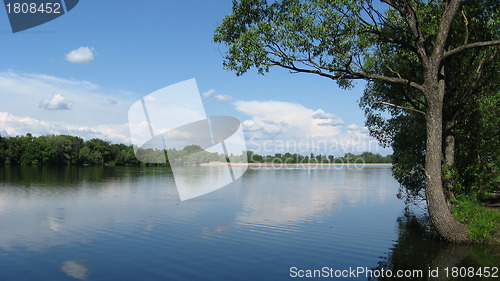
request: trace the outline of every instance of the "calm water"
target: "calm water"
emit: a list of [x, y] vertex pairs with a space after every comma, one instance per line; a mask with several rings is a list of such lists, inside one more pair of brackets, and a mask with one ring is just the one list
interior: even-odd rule
[[[410, 214], [404, 212], [403, 202], [397, 199], [398, 183], [392, 178], [390, 168], [374, 167], [361, 169], [333, 168], [317, 170], [264, 168], [252, 169], [234, 183], [208, 195], [183, 202], [179, 201], [172, 174], [162, 168], [117, 168], [90, 167], [86, 168], [30, 168], [0, 169], [0, 280], [291, 280], [291, 267], [297, 267], [295, 271], [327, 267], [337, 270], [361, 267], [373, 270], [423, 270], [424, 277], [412, 280], [427, 280], [428, 268], [462, 266], [500, 266], [500, 249], [493, 247], [471, 246], [453, 246], [434, 239], [418, 209]], [[366, 275], [355, 278], [342, 278], [337, 280], [367, 280]], [[396, 278], [371, 278], [391, 280]]]

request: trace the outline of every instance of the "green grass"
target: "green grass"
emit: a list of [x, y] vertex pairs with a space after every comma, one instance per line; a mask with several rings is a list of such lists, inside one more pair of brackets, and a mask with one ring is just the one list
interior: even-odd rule
[[469, 229], [471, 238], [475, 241], [480, 242], [494, 234], [500, 228], [500, 212], [495, 211], [480, 205], [474, 201], [466, 198], [454, 199], [454, 207], [452, 211], [455, 218], [466, 225]]

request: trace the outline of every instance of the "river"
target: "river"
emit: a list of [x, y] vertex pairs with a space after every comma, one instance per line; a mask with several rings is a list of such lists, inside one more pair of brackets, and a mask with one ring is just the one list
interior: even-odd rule
[[[180, 202], [172, 173], [162, 167], [87, 167], [39, 168], [25, 167], [0, 169], [0, 280], [286, 280], [309, 276], [334, 280], [411, 280], [424, 280], [439, 273], [439, 280], [477, 280], [481, 278], [452, 278], [452, 270], [471, 267], [477, 270], [500, 265], [500, 249], [494, 247], [451, 245], [436, 239], [424, 216], [426, 208], [416, 205], [406, 212], [403, 200], [396, 199], [399, 187], [388, 167], [319, 167], [315, 169], [272, 167], [252, 167], [240, 178], [228, 186], [206, 195]], [[216, 173], [219, 167], [205, 167], [207, 173]], [[396, 274], [408, 275], [397, 279]]]

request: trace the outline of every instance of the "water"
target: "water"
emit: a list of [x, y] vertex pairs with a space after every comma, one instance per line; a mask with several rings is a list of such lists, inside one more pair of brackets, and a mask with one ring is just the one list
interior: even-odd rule
[[[372, 270], [423, 270], [423, 277], [412, 280], [427, 280], [428, 268], [463, 267], [499, 266], [499, 249], [494, 247], [448, 245], [433, 238], [422, 218], [404, 213], [404, 203], [395, 197], [399, 186], [387, 167], [371, 167], [356, 169], [334, 167], [312, 170], [269, 167], [251, 169], [236, 182], [210, 194], [183, 202], [179, 201], [172, 174], [163, 168], [113, 167], [60, 168], [0, 168], [0, 280], [288, 280], [300, 270], [365, 268]], [[368, 280], [368, 276], [361, 274], [344, 280]], [[391, 280], [396, 279], [373, 276], [373, 280]], [[207, 172], [216, 172], [217, 167], [207, 167]]]

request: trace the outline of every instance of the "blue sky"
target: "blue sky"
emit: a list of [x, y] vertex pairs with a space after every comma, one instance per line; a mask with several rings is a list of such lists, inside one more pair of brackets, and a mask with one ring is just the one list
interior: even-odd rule
[[[254, 150], [267, 139], [269, 145], [263, 153], [272, 153], [285, 149], [279, 142], [307, 140], [310, 144], [295, 150], [302, 153], [320, 152], [328, 147], [326, 153], [340, 155], [347, 151], [358, 152], [365, 150], [386, 154], [391, 152], [377, 147], [364, 128], [364, 115], [357, 102], [363, 91], [364, 82], [359, 82], [353, 90], [340, 90], [334, 81], [306, 74], [291, 74], [284, 70], [276, 68], [264, 76], [252, 71], [240, 77], [222, 68], [224, 46], [212, 42], [213, 30], [231, 10], [231, 1], [204, 1], [198, 0], [176, 1], [157, 0], [137, 1], [109, 1], [83, 0], [69, 13], [43, 25], [15, 34], [11, 32], [6, 12], [0, 10], [1, 61], [0, 70], [0, 131], [2, 135], [24, 134], [29, 131], [36, 135], [51, 133], [63, 133], [79, 135], [85, 138], [100, 137], [115, 142], [128, 142], [127, 110], [136, 100], [160, 88], [195, 77], [200, 91], [206, 97], [203, 101], [208, 115], [229, 115], [238, 118], [242, 123], [246, 138], [254, 140]], [[332, 126], [318, 126], [318, 118]], [[323, 141], [327, 144], [322, 148], [314, 145]], [[296, 114], [289, 114], [292, 109]]]

